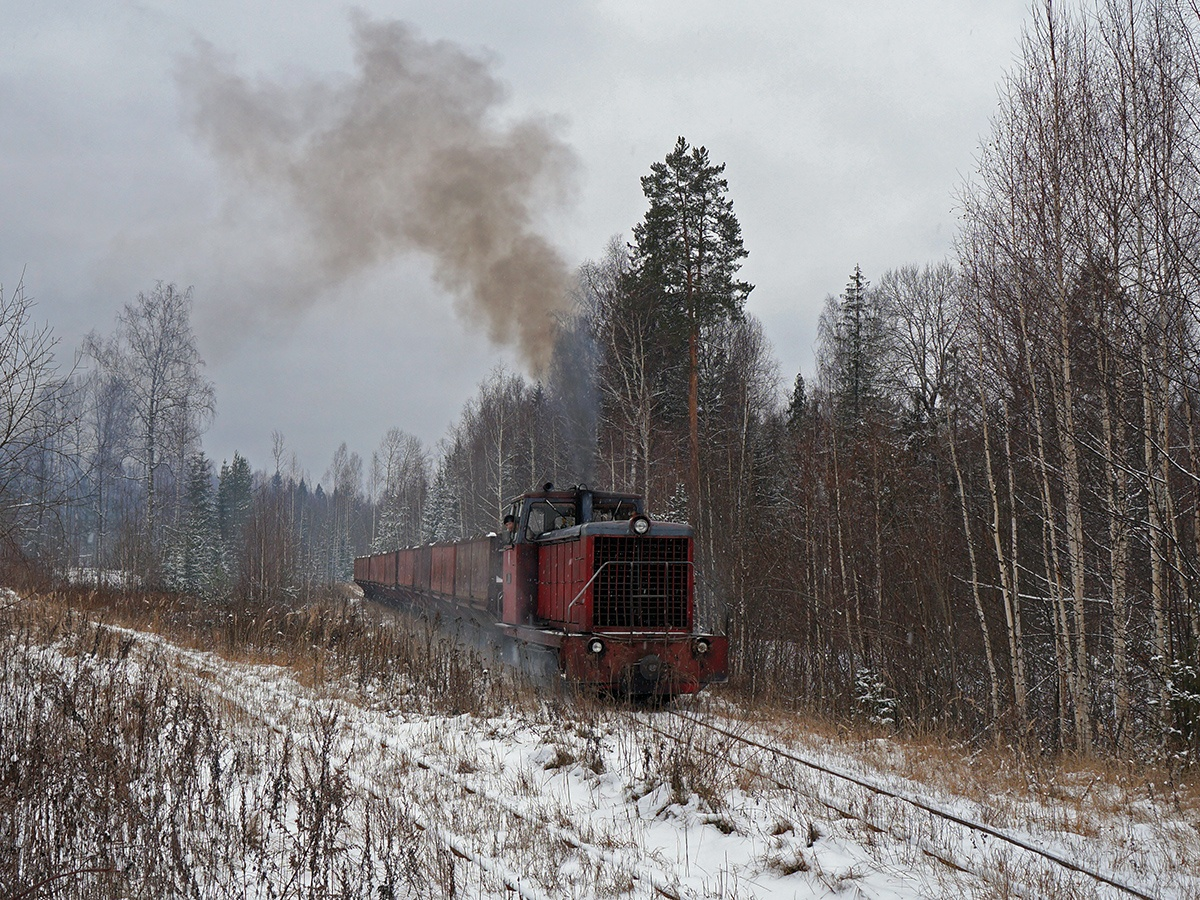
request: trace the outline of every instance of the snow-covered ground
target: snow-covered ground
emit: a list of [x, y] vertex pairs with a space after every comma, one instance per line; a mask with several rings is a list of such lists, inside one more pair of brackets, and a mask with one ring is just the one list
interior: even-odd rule
[[[1087, 897], [1129, 896], [991, 837], [939, 818], [925, 810], [747, 745], [729, 735], [752, 737], [872, 784], [997, 828], [1156, 897], [1200, 897], [1200, 837], [1197, 812], [1149, 796], [1138, 802], [1089, 803], [1118, 788], [1093, 783], [1066, 787], [1086, 795], [1054, 803], [1012, 793], [982, 801], [956, 794], [943, 779], [921, 780], [919, 762], [890, 740], [873, 740], [856, 748], [785, 724], [751, 726], [736, 720], [715, 696], [682, 709], [731, 733], [723, 735], [667, 711], [632, 711], [593, 702], [574, 706], [552, 695], [481, 716], [423, 712], [361, 678], [321, 679], [281, 666], [240, 663], [174, 644], [153, 634], [109, 629], [123, 650], [98, 665], [170, 673], [168, 687], [220, 722], [223, 743], [213, 744], [198, 793], [211, 808], [187, 814], [197, 846], [226, 834], [221, 852], [181, 851], [197, 896], [528, 897], [734, 898]], [[25, 646], [32, 666], [60, 672], [64, 682], [81, 666], [79, 646]], [[133, 841], [114, 852], [133, 868], [139, 851]], [[1087, 821], [1088, 810], [1107, 809], [1105, 817]]]

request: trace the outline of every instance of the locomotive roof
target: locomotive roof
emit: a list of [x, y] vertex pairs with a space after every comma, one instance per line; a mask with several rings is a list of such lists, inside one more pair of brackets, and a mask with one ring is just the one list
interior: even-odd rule
[[[628, 537], [632, 534], [626, 521], [606, 522], [590, 522], [565, 528], [545, 532], [535, 540], [542, 543], [552, 543], [590, 536], [605, 536]], [[694, 529], [688, 524], [654, 521], [647, 535], [638, 537], [660, 538], [667, 537], [678, 537], [693, 538]]]
[[510, 504], [526, 499], [538, 499], [572, 501], [582, 494], [591, 494], [594, 500], [607, 501], [619, 501], [638, 502], [642, 500], [641, 495], [634, 493], [615, 492], [594, 490], [586, 487], [573, 487], [565, 489], [554, 489], [531, 491], [525, 492], [511, 499]]

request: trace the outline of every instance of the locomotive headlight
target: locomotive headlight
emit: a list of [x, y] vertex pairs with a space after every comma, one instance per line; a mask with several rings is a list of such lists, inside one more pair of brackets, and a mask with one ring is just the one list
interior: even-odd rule
[[695, 655], [700, 656], [707, 654], [710, 648], [709, 640], [703, 638], [699, 638], [694, 641], [693, 648]]
[[598, 639], [594, 639], [589, 642], [588, 647], [589, 652], [595, 655], [598, 655], [602, 653], [604, 649], [604, 645], [602, 641]]
[[630, 520], [630, 526], [633, 532], [640, 536], [646, 535], [650, 529], [650, 521], [645, 515], [638, 515]]

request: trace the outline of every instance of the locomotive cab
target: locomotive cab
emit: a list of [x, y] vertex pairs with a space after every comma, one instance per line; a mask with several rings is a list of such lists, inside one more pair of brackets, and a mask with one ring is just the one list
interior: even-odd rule
[[542, 492], [524, 494], [512, 501], [505, 520], [514, 522], [510, 543], [515, 544], [535, 542], [553, 536], [553, 532], [568, 530], [582, 524], [597, 522], [628, 521], [636, 516], [645, 516], [642, 497], [631, 494], [593, 492], [585, 488], [556, 491], [548, 484]]
[[642, 499], [636, 495], [593, 492], [583, 487], [557, 491], [548, 483], [542, 491], [523, 494], [511, 501], [504, 523], [512, 523], [503, 548], [501, 618], [504, 623], [518, 626], [551, 624], [554, 618], [538, 607], [538, 586], [540, 581], [539, 546], [550, 541], [569, 539], [580, 524], [594, 521], [611, 521], [624, 511], [629, 515], [642, 514]]

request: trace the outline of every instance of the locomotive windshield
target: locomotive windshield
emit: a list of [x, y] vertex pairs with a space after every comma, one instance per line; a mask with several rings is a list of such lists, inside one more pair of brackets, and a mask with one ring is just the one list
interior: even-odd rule
[[617, 498], [609, 500], [602, 500], [597, 498], [593, 500], [591, 521], [622, 521], [631, 518], [638, 510], [638, 506], [634, 500], [627, 498]]
[[543, 499], [538, 499], [531, 502], [527, 515], [526, 528], [526, 534], [531, 538], [535, 538], [546, 532], [572, 527], [576, 524], [576, 512], [574, 503], [561, 501], [555, 502]]

